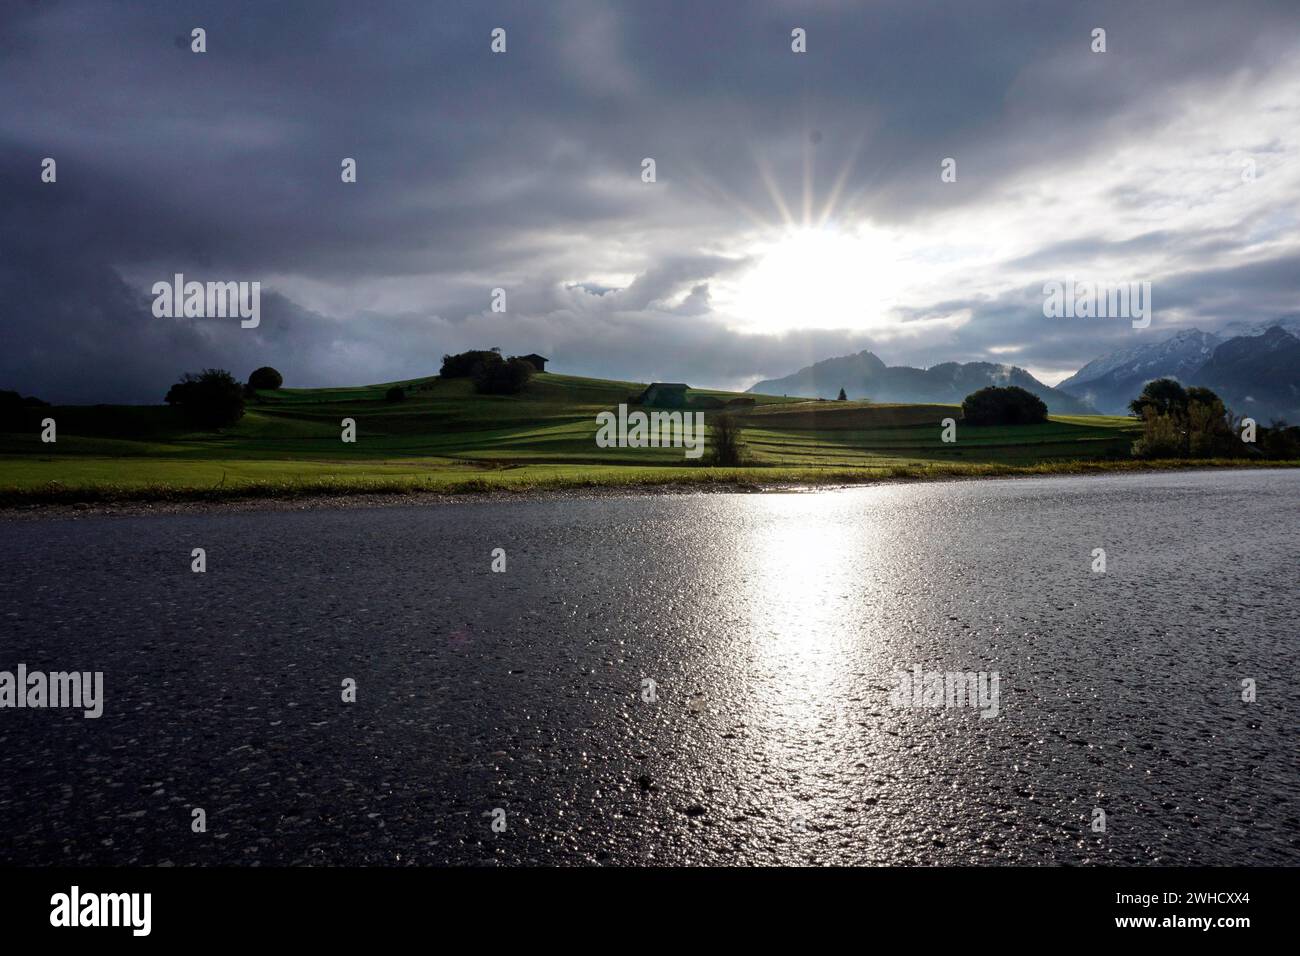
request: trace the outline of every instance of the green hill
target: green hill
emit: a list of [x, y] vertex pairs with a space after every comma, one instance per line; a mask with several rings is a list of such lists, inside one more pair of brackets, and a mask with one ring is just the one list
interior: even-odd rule
[[[309, 493], [339, 491], [472, 490], [567, 485], [643, 484], [665, 481], [787, 481], [852, 480], [898, 473], [985, 473], [1003, 466], [1041, 466], [1047, 463], [1123, 457], [1132, 441], [1132, 420], [1102, 416], [1056, 417], [1043, 425], [981, 429], [959, 426], [957, 443], [940, 442], [940, 420], [961, 417], [958, 406], [829, 402], [745, 394], [757, 404], [738, 413], [749, 458], [744, 469], [717, 469], [685, 458], [681, 448], [598, 448], [596, 414], [634, 400], [643, 384], [542, 373], [515, 396], [476, 395], [468, 379], [427, 378], [346, 388], [261, 391], [239, 424], [219, 432], [194, 431], [176, 408], [161, 406], [64, 406], [41, 410], [57, 422], [57, 443], [42, 444], [38, 431], [0, 435], [0, 497], [8, 502], [47, 499]], [[692, 389], [687, 400], [717, 403], [742, 394]], [[348, 417], [356, 421], [357, 442], [341, 442], [341, 421]], [[395, 383], [405, 387], [406, 401], [389, 403], [384, 395]], [[706, 409], [706, 423], [721, 412]]]

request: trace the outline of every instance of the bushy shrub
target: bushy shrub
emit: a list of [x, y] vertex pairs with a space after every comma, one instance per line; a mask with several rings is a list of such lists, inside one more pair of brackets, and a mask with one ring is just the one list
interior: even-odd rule
[[1259, 449], [1269, 460], [1293, 460], [1300, 459], [1300, 426], [1290, 426], [1283, 420], [1274, 418], [1269, 427], [1259, 429]]
[[1133, 454], [1138, 457], [1147, 458], [1173, 458], [1182, 456], [1186, 445], [1184, 431], [1178, 419], [1173, 415], [1159, 413], [1154, 406], [1143, 410], [1143, 424], [1142, 437], [1133, 444]]
[[1047, 407], [1041, 399], [1024, 389], [1017, 386], [983, 388], [967, 396], [962, 403], [964, 423], [972, 425], [1010, 425], [1031, 424], [1045, 422], [1047, 418]]
[[390, 403], [403, 402], [406, 398], [405, 390], [400, 386], [394, 386], [385, 392], [385, 400]]
[[170, 405], [179, 406], [194, 424], [208, 428], [220, 428], [235, 424], [244, 415], [245, 403], [242, 385], [227, 370], [205, 369], [198, 374], [186, 373], [168, 392], [164, 400]]
[[1207, 389], [1189, 389], [1189, 402], [1186, 415], [1187, 441], [1187, 454], [1193, 458], [1234, 457], [1246, 454], [1247, 450], [1234, 426], [1234, 419], [1217, 395]]
[[0, 391], [0, 432], [17, 432], [24, 430], [28, 415], [22, 397], [17, 391]]
[[249, 376], [248, 383], [249, 387], [256, 390], [273, 390], [281, 388], [283, 384], [283, 377], [275, 368], [267, 366], [258, 368]]

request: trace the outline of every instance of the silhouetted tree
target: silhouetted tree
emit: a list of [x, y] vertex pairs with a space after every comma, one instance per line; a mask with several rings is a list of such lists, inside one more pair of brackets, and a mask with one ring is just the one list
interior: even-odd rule
[[439, 375], [444, 378], [465, 377], [474, 376], [485, 364], [502, 361], [500, 354], [495, 350], [472, 350], [453, 355], [444, 355]]
[[511, 357], [507, 360], [502, 360], [500, 356], [494, 354], [495, 361], [484, 362], [473, 375], [475, 391], [485, 394], [516, 394], [522, 390], [535, 372], [532, 364], [518, 357]]
[[740, 466], [743, 462], [743, 445], [740, 439], [741, 428], [733, 415], [725, 413], [712, 417], [709, 434], [709, 463], [714, 466]]
[[203, 427], [220, 428], [235, 424], [244, 415], [245, 401], [242, 386], [229, 371], [209, 368], [203, 370], [198, 374], [187, 373], [170, 388], [165, 398], [166, 404], [179, 406], [191, 421]]
[[1030, 392], [1017, 386], [1002, 387], [986, 387], [967, 396], [962, 403], [963, 419], [968, 425], [1013, 425], [1046, 422], [1048, 410], [1044, 402]]
[[1174, 380], [1166, 378], [1147, 383], [1141, 395], [1130, 403], [1130, 410], [1141, 417], [1143, 425], [1142, 437], [1132, 446], [1135, 456], [1148, 458], [1197, 457], [1231, 457], [1261, 453], [1252, 450], [1242, 443], [1237, 429], [1238, 420], [1212, 389], [1196, 386], [1185, 389]]
[[838, 393], [837, 400], [840, 401], [846, 401], [847, 397], [845, 389], [842, 386]]
[[0, 432], [18, 432], [24, 430], [28, 416], [22, 397], [17, 391], [0, 391]]
[[248, 384], [252, 389], [263, 390], [272, 390], [281, 388], [283, 384], [283, 377], [274, 367], [259, 367], [249, 375]]
[[0, 391], [0, 432], [16, 432], [23, 431], [35, 424], [41, 416], [34, 410], [49, 407], [49, 403], [33, 396], [22, 397], [17, 391]]

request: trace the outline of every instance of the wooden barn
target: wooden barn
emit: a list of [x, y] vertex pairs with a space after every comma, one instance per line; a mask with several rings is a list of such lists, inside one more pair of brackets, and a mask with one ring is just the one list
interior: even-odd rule
[[651, 383], [641, 394], [637, 400], [638, 404], [645, 406], [679, 408], [686, 406], [686, 392], [689, 386], [683, 383]]

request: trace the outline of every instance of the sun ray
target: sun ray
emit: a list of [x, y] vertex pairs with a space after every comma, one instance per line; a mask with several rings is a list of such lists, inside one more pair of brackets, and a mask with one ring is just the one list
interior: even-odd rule
[[811, 134], [805, 133], [803, 144], [803, 208], [802, 225], [805, 229], [811, 226], [814, 188], [814, 178], [813, 145], [811, 139]]
[[794, 228], [796, 224], [794, 219], [766, 162], [756, 150], [753, 155], [761, 180], [774, 204], [781, 215], [783, 224], [787, 228]]
[[859, 134], [828, 195], [820, 216], [816, 224], [819, 228], [824, 227], [834, 213], [836, 205], [856, 164], [857, 159], [865, 142], [866, 134], [864, 132]]
[[771, 231], [779, 227], [778, 223], [764, 216], [748, 203], [739, 198], [722, 184], [707, 174], [697, 165], [693, 165], [689, 171], [688, 185], [702, 194], [713, 197], [726, 203], [748, 219], [755, 227], [762, 231]]

